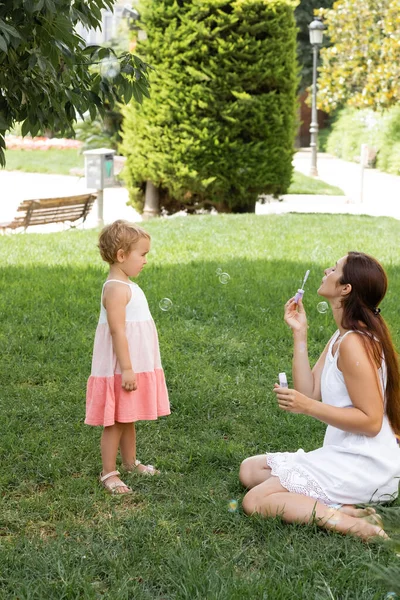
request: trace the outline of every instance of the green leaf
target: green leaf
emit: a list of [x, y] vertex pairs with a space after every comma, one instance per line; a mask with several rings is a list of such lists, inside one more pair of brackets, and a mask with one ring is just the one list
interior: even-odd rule
[[133, 85], [127, 80], [124, 80], [123, 89], [124, 89], [123, 94], [125, 103], [128, 104], [132, 96], [133, 91], [132, 89]]
[[34, 137], [38, 134], [40, 127], [40, 122], [38, 121], [37, 120], [35, 124], [31, 126], [30, 131], [31, 136]]
[[9, 34], [14, 37], [21, 38], [21, 36], [17, 30], [12, 26], [0, 19], [0, 32], [4, 34], [5, 32]]
[[47, 60], [45, 59], [40, 55], [38, 55], [37, 58], [37, 62], [40, 69], [43, 73], [47, 70], [48, 64]]
[[143, 101], [143, 97], [142, 93], [137, 85], [135, 85], [132, 88], [133, 96], [135, 99], [137, 103], [138, 101], [141, 105]]
[[134, 74], [135, 69], [134, 68], [131, 64], [125, 64], [121, 69], [121, 73], [129, 74], [130, 75]]
[[25, 137], [30, 131], [30, 129], [31, 125], [29, 120], [27, 119], [22, 123], [21, 132], [22, 137]]
[[54, 0], [44, 0], [44, 3], [48, 11], [54, 14], [56, 11], [56, 7], [53, 1]]
[[0, 50], [4, 51], [2, 52], [7, 52], [8, 48], [8, 46], [3, 36], [0, 33]]
[[33, 69], [37, 63], [37, 58], [36, 54], [32, 53], [30, 57], [29, 58], [28, 64], [30, 69]]
[[0, 111], [0, 130], [2, 130], [7, 131], [10, 127], [10, 122], [7, 121], [2, 113]]
[[94, 121], [96, 117], [97, 113], [96, 106], [93, 104], [89, 104], [88, 107], [89, 112], [91, 120]]

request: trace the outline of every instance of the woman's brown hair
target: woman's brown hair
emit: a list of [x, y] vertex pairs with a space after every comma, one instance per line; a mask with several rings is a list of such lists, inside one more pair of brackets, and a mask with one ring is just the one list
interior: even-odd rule
[[362, 338], [371, 361], [379, 368], [384, 357], [387, 371], [386, 400], [386, 412], [395, 435], [400, 436], [400, 377], [398, 357], [392, 341], [390, 333], [378, 307], [386, 293], [388, 283], [386, 274], [380, 263], [372, 257], [364, 253], [352, 251], [348, 253], [343, 269], [342, 277], [339, 283], [343, 285], [347, 283], [352, 285], [351, 292], [342, 301], [343, 314], [341, 326], [346, 329], [362, 332]]

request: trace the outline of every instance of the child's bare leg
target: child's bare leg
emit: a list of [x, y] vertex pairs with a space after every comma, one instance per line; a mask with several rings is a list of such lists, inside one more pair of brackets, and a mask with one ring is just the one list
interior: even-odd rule
[[240, 467], [239, 478], [242, 484], [247, 488], [253, 488], [271, 477], [271, 470], [267, 463], [265, 454], [249, 457], [242, 462]]
[[[124, 424], [116, 422], [113, 426], [104, 427], [101, 439], [101, 452], [103, 469], [102, 470], [102, 475], [106, 475], [106, 474], [116, 470], [116, 458]], [[121, 481], [117, 475], [114, 475], [107, 479], [107, 484], [118, 483]], [[130, 491], [127, 486], [115, 488], [115, 493], [123, 494]]]
[[125, 423], [122, 432], [120, 443], [120, 448], [123, 467], [129, 471], [135, 471], [141, 473], [151, 474], [158, 473], [158, 471], [149, 465], [140, 464], [136, 464], [136, 431], [134, 423]]
[[134, 423], [124, 423], [123, 426], [122, 433], [119, 446], [121, 455], [122, 462], [124, 466], [130, 466], [134, 465], [136, 458], [136, 431]]
[[285, 521], [290, 523], [294, 522], [308, 524], [315, 522], [318, 526], [337, 531], [344, 534], [349, 533], [367, 539], [377, 536], [388, 537], [381, 527], [369, 523], [364, 519], [354, 517], [327, 506], [309, 497], [299, 494], [288, 492], [280, 483], [278, 477], [272, 477], [252, 489], [244, 496], [243, 507], [247, 514], [257, 513], [266, 516], [279, 516]]

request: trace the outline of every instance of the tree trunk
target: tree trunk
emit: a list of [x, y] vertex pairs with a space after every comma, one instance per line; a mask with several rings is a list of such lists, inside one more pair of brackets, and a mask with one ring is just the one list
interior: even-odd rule
[[160, 204], [159, 191], [157, 187], [149, 180], [146, 182], [145, 201], [143, 212], [143, 219], [146, 220], [156, 217], [160, 216]]
[[248, 200], [246, 204], [243, 204], [239, 206], [233, 207], [231, 212], [234, 213], [238, 214], [247, 213], [255, 213], [256, 201], [257, 200]]

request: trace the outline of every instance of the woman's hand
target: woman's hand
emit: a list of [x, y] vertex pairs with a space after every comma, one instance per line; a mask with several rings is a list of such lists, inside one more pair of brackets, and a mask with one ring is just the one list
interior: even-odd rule
[[279, 387], [276, 383], [273, 390], [276, 395], [279, 407], [283, 410], [296, 414], [308, 414], [311, 405], [316, 401], [293, 389]]
[[122, 371], [122, 388], [126, 390], [127, 391], [133, 391], [137, 389], [137, 385], [136, 378], [134, 371], [131, 369], [127, 369]]
[[299, 299], [298, 303], [295, 302], [293, 297], [285, 304], [284, 319], [290, 328], [295, 332], [307, 331], [307, 320], [306, 315], [302, 301], [302, 299]]

